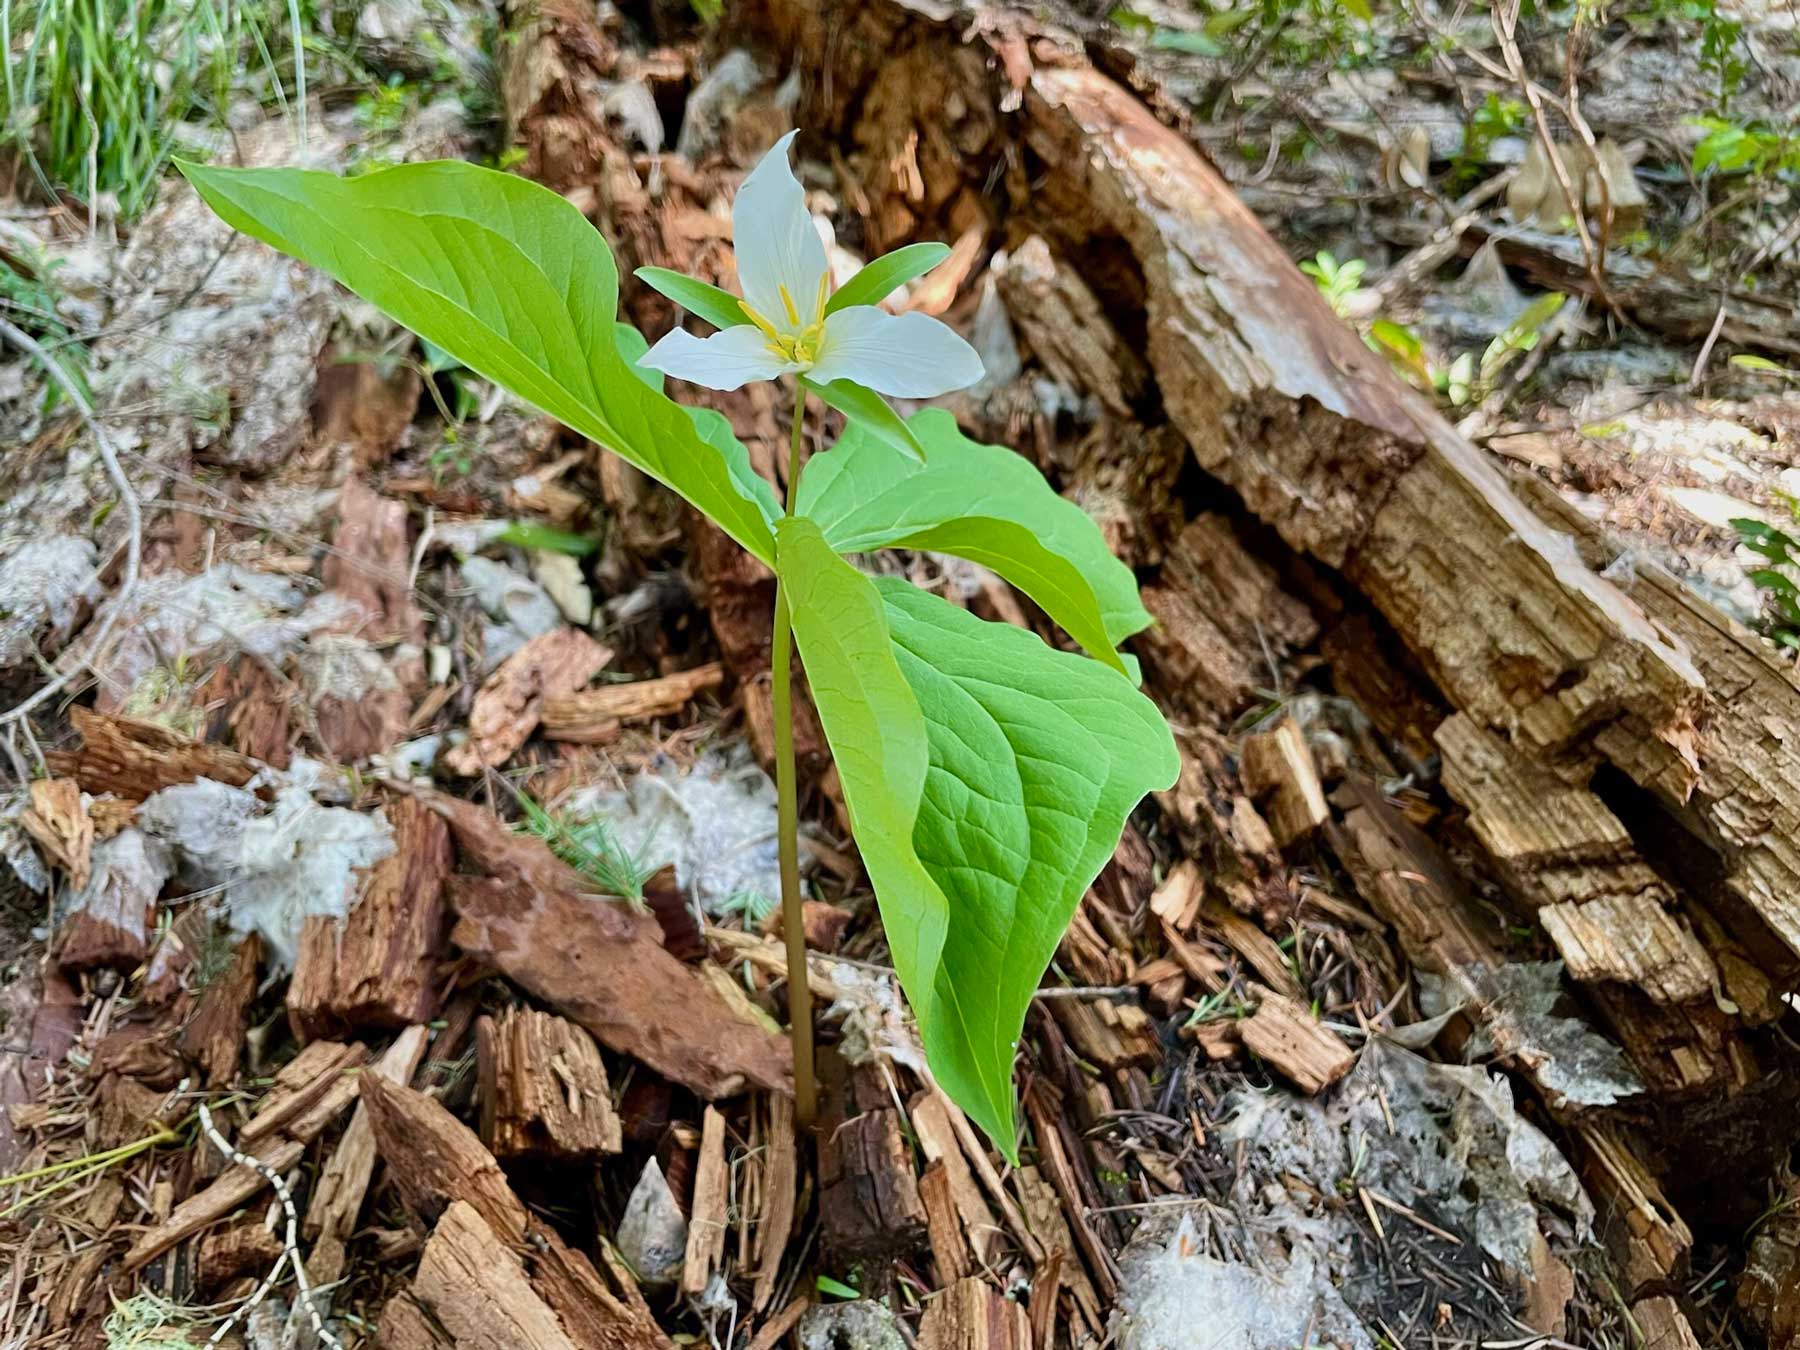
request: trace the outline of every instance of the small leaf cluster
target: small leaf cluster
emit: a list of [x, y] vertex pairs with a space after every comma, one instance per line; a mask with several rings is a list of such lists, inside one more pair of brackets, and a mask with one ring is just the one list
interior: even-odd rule
[[[1765, 521], [1753, 518], [1734, 518], [1729, 522], [1737, 532], [1741, 546], [1767, 559], [1768, 565], [1750, 569], [1745, 573], [1763, 594], [1767, 609], [1761, 625], [1763, 633], [1778, 645], [1800, 652], [1800, 582], [1800, 540], [1792, 533]], [[1784, 500], [1800, 530], [1800, 498], [1784, 496]]]
[[[1114, 850], [1127, 815], [1147, 792], [1171, 786], [1179, 766], [1172, 735], [1118, 645], [1148, 624], [1131, 571], [1111, 556], [1096, 525], [1011, 450], [971, 442], [943, 410], [917, 412], [898, 435], [877, 409], [848, 408], [850, 427], [802, 476], [791, 513], [783, 508], [720, 413], [678, 405], [644, 367], [645, 338], [617, 320], [618, 270], [601, 234], [567, 201], [529, 181], [469, 164], [444, 162], [398, 166], [349, 179], [301, 170], [181, 166], [213, 210], [237, 228], [322, 269], [437, 347], [675, 490], [776, 573], [894, 959], [938, 1083], [1014, 1158], [1013, 1061], [1028, 1002], [1083, 893]], [[848, 557], [893, 548], [938, 550], [989, 567], [1034, 600], [1086, 653], [1059, 650], [1020, 628], [987, 622], [905, 581], [865, 574]], [[916, 270], [916, 258], [891, 254], [844, 285], [853, 303], [873, 304]], [[683, 302], [705, 318], [739, 321], [720, 294], [693, 283]]]

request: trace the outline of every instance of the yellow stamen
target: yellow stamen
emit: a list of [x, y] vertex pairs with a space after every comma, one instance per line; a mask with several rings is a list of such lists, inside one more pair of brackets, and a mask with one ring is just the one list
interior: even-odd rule
[[793, 299], [784, 283], [779, 283], [778, 290], [786, 309], [790, 327], [799, 327], [801, 323], [801, 318]]
[[740, 308], [748, 320], [753, 324], [773, 342], [778, 341], [781, 335], [774, 325], [749, 305], [747, 301], [740, 299], [738, 303]]
[[830, 273], [829, 268], [820, 275], [815, 313], [819, 319], [823, 319], [830, 292]]

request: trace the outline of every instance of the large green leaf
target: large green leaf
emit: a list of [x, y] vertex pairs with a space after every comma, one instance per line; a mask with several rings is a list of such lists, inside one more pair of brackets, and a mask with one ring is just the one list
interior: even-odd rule
[[964, 557], [992, 569], [1028, 595], [1092, 655], [1123, 671], [1127, 668], [1115, 645], [1150, 622], [1139, 600], [1135, 576], [1111, 554], [1097, 526], [1081, 508], [1056, 494], [1032, 464], [1008, 448], [977, 443], [963, 435], [949, 411], [927, 408], [908, 422], [926, 457], [923, 470], [883, 442], [850, 426], [835, 448], [807, 467], [795, 512], [816, 521], [834, 548], [849, 553], [896, 546], [927, 549]]
[[911, 840], [927, 772], [926, 719], [896, 661], [882, 601], [873, 580], [839, 557], [811, 521], [789, 517], [777, 525], [779, 576], [812, 696], [830, 743], [859, 850], [878, 897], [895, 966], [917, 1013], [929, 1009], [949, 917], [949, 904], [912, 849]]
[[1030, 998], [1083, 892], [1115, 848], [1125, 818], [1146, 791], [1171, 785], [1179, 768], [1171, 736], [1155, 707], [1114, 670], [1081, 656], [1056, 651], [1022, 629], [987, 623], [902, 581], [868, 578], [838, 556], [811, 520], [796, 517], [778, 524], [778, 566], [814, 701], [833, 751], [856, 839], [877, 896], [897, 971], [918, 1020], [932, 1069], [942, 1086], [1012, 1159], [1015, 1135], [1011, 1074], [1016, 1044]]
[[950, 915], [933, 994], [924, 1004], [909, 990], [930, 1062], [941, 1084], [1010, 1156], [1013, 1132], [1012, 1062], [1030, 1000], [1082, 895], [1112, 854], [1128, 815], [1147, 792], [1172, 786], [1180, 766], [1172, 736], [1157, 707], [1118, 672], [1087, 657], [1055, 650], [1022, 629], [988, 622], [895, 578], [877, 579], [897, 660], [925, 718], [930, 764], [912, 839], [914, 850], [949, 902]]
[[353, 178], [293, 169], [229, 169], [183, 163], [179, 166], [212, 208], [233, 226], [321, 269], [466, 365], [625, 458], [688, 499], [754, 555], [774, 564], [773, 522], [782, 514], [771, 489], [749, 469], [747, 451], [715, 425], [702, 429], [687, 411], [645, 383], [619, 346], [614, 331], [618, 272], [603, 238], [569, 202], [528, 180], [454, 161], [392, 167]]

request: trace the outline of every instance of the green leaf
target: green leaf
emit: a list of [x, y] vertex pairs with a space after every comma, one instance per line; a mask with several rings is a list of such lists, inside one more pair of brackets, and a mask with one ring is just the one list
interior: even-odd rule
[[853, 427], [861, 428], [917, 464], [924, 462], [924, 451], [907, 424], [879, 394], [847, 379], [821, 383], [802, 376], [801, 384], [831, 407], [844, 414]]
[[555, 552], [580, 557], [590, 554], [599, 546], [600, 536], [575, 534], [530, 521], [512, 521], [495, 538], [496, 542], [526, 549]]
[[635, 275], [655, 290], [691, 313], [721, 329], [742, 325], [749, 322], [737, 297], [720, 288], [669, 269], [645, 266], [637, 269]]
[[841, 1299], [856, 1300], [861, 1298], [860, 1292], [853, 1287], [828, 1275], [819, 1274], [816, 1278], [816, 1287], [818, 1291]]
[[834, 756], [856, 839], [877, 896], [897, 972], [913, 1007], [934, 1074], [951, 1097], [1016, 1161], [1011, 1068], [1027, 1005], [1081, 896], [1114, 849], [1126, 817], [1146, 792], [1172, 785], [1180, 765], [1170, 732], [1154, 705], [1117, 672], [1082, 656], [1056, 651], [1023, 630], [983, 620], [896, 579], [869, 579], [838, 556], [814, 522], [796, 517], [778, 524], [778, 570], [812, 694]]
[[1223, 48], [1204, 30], [1182, 30], [1158, 27], [1153, 33], [1149, 44], [1152, 48], [1211, 57], [1218, 57], [1224, 54]]
[[689, 412], [649, 387], [621, 347], [614, 326], [617, 303], [617, 269], [601, 235], [566, 200], [527, 180], [460, 162], [443, 161], [386, 168], [351, 178], [294, 169], [225, 169], [177, 162], [205, 200], [227, 223], [323, 270], [468, 367], [534, 404], [572, 429], [606, 446], [691, 501], [758, 559], [774, 563], [773, 523], [782, 514], [771, 489], [750, 470], [743, 445], [703, 430]]
[[[1011, 1067], [1028, 1004], [1084, 892], [1113, 853], [1127, 817], [1146, 793], [1173, 785], [1180, 763], [1170, 730], [1155, 706], [1116, 671], [1083, 656], [1057, 651], [1022, 629], [990, 622], [895, 578], [876, 579], [899, 665], [925, 717], [930, 766], [912, 837], [913, 847], [949, 904], [950, 921], [932, 996], [918, 1015], [924, 1044], [938, 1082], [1012, 1159], [1013, 1119]], [[877, 893], [890, 937], [895, 929], [878, 884]], [[921, 1002], [907, 987], [917, 1013]]]
[[940, 241], [904, 246], [866, 264], [829, 298], [826, 307], [827, 315], [850, 306], [878, 304], [900, 286], [924, 274], [949, 256], [951, 249]]
[[948, 411], [927, 408], [914, 416], [908, 424], [925, 451], [925, 468], [915, 467], [886, 445], [851, 429], [833, 450], [810, 465], [802, 479], [796, 513], [816, 521], [835, 550], [848, 553], [891, 547], [921, 548], [952, 554], [985, 565], [1027, 594], [1094, 657], [1125, 670], [1116, 644], [1149, 625], [1132, 572], [1112, 556], [1096, 524], [1082, 509], [1056, 494], [1032, 464], [1008, 448], [981, 444], [964, 436]]
[[858, 849], [877, 893], [894, 962], [902, 984], [921, 1020], [929, 1010], [949, 917], [949, 904], [910, 846], [927, 770], [926, 720], [895, 659], [883, 604], [872, 580], [838, 556], [812, 521], [791, 517], [777, 523], [777, 569], [813, 699], [832, 749]]

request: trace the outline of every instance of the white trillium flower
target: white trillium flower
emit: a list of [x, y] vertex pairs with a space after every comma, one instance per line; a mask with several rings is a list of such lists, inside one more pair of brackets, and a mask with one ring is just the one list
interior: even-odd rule
[[819, 386], [843, 380], [893, 397], [928, 398], [969, 386], [981, 378], [984, 366], [973, 348], [946, 325], [922, 313], [892, 315], [869, 303], [830, 308], [831, 280], [825, 247], [805, 204], [804, 191], [788, 165], [792, 131], [777, 142], [742, 183], [733, 206], [733, 235], [743, 299], [735, 301], [746, 320], [703, 339], [676, 328], [654, 345], [638, 364], [712, 389], [734, 390], [749, 382], [796, 374]]

